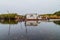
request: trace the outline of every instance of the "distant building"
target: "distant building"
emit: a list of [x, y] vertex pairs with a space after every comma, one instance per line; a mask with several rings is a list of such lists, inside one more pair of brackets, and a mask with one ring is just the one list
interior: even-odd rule
[[38, 19], [42, 19], [43, 16], [38, 16]]
[[27, 21], [34, 20], [32, 21], [36, 20], [34, 21], [39, 20], [45, 20], [49, 19], [48, 16], [41, 15], [33, 14], [26, 14], [26, 19]]
[[36, 14], [26, 14], [26, 20], [36, 20], [38, 15]]
[[39, 21], [41, 19], [47, 19], [48, 17], [47, 16], [39, 15], [38, 17]]

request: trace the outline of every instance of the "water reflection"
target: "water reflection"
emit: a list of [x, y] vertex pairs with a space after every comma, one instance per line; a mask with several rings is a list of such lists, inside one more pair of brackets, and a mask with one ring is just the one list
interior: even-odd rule
[[55, 24], [60, 25], [60, 21], [53, 21]]
[[25, 26], [38, 26], [38, 22], [36, 21], [25, 21]]
[[10, 40], [10, 33], [11, 27], [9, 23], [9, 25], [8, 36], [8, 38], [6, 39]]
[[11, 20], [0, 20], [0, 23], [3, 24], [17, 24], [18, 22], [19, 21]]
[[[54, 23], [58, 24], [56, 23], [58, 23], [59, 25], [60, 23], [59, 24], [60, 21], [59, 22], [55, 23], [57, 22], [55, 20], [53, 24], [53, 22], [49, 22], [45, 21], [47, 22], [43, 21], [45, 22], [38, 21], [40, 22], [36, 21], [27, 21], [23, 22], [13, 21], [15, 20], [7, 21], [7, 19], [5, 23], [5, 21], [1, 22], [0, 20], [1, 25], [0, 23], [0, 40], [60, 40], [60, 26], [55, 25]], [[15, 23], [16, 22], [18, 23]], [[34, 28], [34, 26], [35, 26], [35, 27]]]
[[[58, 25], [60, 25], [60, 21], [25, 21], [25, 26], [38, 26], [38, 24], [40, 24], [42, 22], [52, 22]], [[18, 24], [18, 22], [22, 22], [24, 21], [20, 21], [12, 20], [0, 20], [0, 23], [3, 24]]]

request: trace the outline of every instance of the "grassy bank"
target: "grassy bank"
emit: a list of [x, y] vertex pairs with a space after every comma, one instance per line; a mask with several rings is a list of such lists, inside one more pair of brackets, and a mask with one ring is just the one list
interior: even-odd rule
[[[26, 17], [22, 15], [18, 15], [17, 13], [11, 13], [7, 14], [0, 14], [0, 19], [11, 20], [9, 19], [14, 20], [24, 20], [25, 18]], [[40, 15], [42, 14], [38, 15], [37, 13], [38, 16], [48, 17], [46, 18], [55, 19], [60, 19], [60, 11], [58, 11], [52, 14], [44, 14]]]
[[6, 20], [11, 19], [12, 20], [19, 19], [23, 19], [25, 17], [22, 15], [15, 14], [11, 13], [13, 14], [0, 14], [0, 19], [5, 19]]

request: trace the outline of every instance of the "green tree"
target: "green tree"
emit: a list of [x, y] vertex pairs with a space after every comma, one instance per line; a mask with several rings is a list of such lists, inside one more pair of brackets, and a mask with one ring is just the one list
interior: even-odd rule
[[58, 11], [54, 13], [55, 15], [60, 16], [60, 11]]

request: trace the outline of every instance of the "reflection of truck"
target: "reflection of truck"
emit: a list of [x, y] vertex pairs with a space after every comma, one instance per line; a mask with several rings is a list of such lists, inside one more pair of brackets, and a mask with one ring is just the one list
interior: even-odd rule
[[36, 21], [26, 21], [25, 24], [25, 26], [37, 26], [38, 24], [38, 22]]

